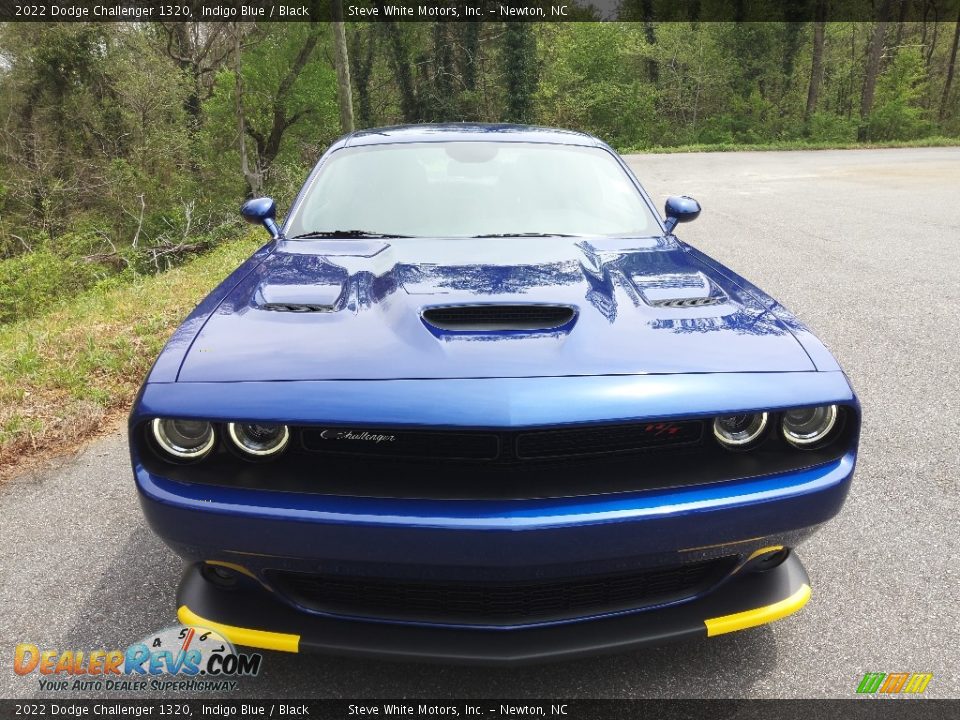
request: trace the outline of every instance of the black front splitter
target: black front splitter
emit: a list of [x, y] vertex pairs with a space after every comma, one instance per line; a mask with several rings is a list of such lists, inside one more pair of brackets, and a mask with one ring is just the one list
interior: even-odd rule
[[371, 656], [386, 659], [508, 665], [562, 660], [584, 655], [624, 651], [648, 645], [716, 635], [768, 623], [799, 610], [811, 596], [808, 576], [793, 551], [783, 563], [768, 571], [739, 573], [706, 596], [674, 606], [590, 620], [520, 628], [455, 628], [345, 619], [322, 616], [297, 610], [260, 585], [245, 584], [226, 589], [206, 580], [199, 564], [186, 567], [178, 592], [178, 617], [182, 623], [215, 630], [236, 645], [294, 652], [314, 651], [329, 654]]

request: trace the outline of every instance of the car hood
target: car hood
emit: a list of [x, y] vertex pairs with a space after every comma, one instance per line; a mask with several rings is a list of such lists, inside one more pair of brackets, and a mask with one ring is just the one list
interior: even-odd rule
[[[494, 239], [438, 239], [282, 241], [269, 256], [233, 288], [201, 328], [184, 360], [177, 380], [185, 382], [516, 377], [634, 374], [807, 371], [816, 369], [787, 326], [723, 272], [701, 261], [675, 239], [498, 238]], [[458, 312], [430, 323], [423, 313], [435, 307], [479, 306], [487, 313], [479, 318], [468, 308], [466, 323], [457, 324]], [[547, 316], [522, 314], [532, 306], [547, 306]], [[507, 325], [485, 325], [491, 317]]]

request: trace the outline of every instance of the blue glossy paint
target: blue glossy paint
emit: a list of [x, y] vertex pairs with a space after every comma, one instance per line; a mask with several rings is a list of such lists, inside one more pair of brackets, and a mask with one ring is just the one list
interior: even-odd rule
[[621, 376], [411, 380], [194, 383], [150, 383], [145, 386], [131, 417], [133, 425], [156, 416], [194, 417], [215, 420], [258, 420], [304, 424], [333, 424], [507, 428], [531, 427], [581, 423], [708, 416], [724, 413], [833, 403], [850, 404], [857, 402], [844, 375], [840, 371], [799, 373], [705, 373]]
[[[280, 240], [272, 253], [229, 292], [201, 329], [177, 379], [182, 382], [552, 376], [654, 373], [808, 371], [815, 367], [785, 321], [769, 312], [755, 296], [690, 253], [673, 237], [609, 240], [557, 238], [435, 239], [414, 238], [383, 241], [372, 255], [344, 254], [330, 243], [298, 240]], [[421, 312], [428, 307], [462, 303], [553, 303], [573, 306], [578, 312], [575, 333], [498, 333], [444, 341], [421, 322]], [[283, 313], [265, 309], [261, 299], [281, 292], [286, 302], [327, 305], [329, 312]], [[656, 306], [659, 300], [703, 297], [716, 299], [716, 305], [680, 309]], [[339, 241], [348, 252], [350, 241]]]
[[[851, 452], [840, 460], [810, 469], [729, 483], [719, 483], [698, 487], [596, 496], [502, 501], [480, 500], [422, 500], [337, 497], [319, 498], [314, 494], [274, 493], [269, 491], [185, 485], [151, 474], [141, 466], [137, 468], [142, 490], [147, 499], [190, 510], [231, 514], [241, 511], [251, 518], [405, 527], [494, 530], [517, 530], [577, 527], [587, 524], [641, 520], [651, 518], [678, 518], [697, 513], [719, 512], [830, 491], [848, 481], [854, 467], [855, 456]], [[808, 516], [793, 518], [775, 529], [761, 528], [751, 523], [746, 526], [763, 534], [788, 531], [828, 519], [812, 511]], [[673, 553], [678, 549], [664, 539], [647, 538], [646, 549]]]
[[665, 213], [667, 220], [665, 224], [665, 229], [668, 233], [673, 231], [677, 223], [691, 222], [699, 216], [702, 208], [696, 200], [688, 196], [670, 196], [665, 203]]
[[276, 222], [276, 207], [275, 202], [272, 198], [266, 197], [250, 199], [241, 207], [241, 215], [247, 222], [264, 225], [272, 239], [277, 239], [280, 234], [279, 228]]
[[197, 334], [212, 314], [235, 286], [263, 261], [275, 249], [275, 243], [271, 242], [263, 246], [235, 270], [205, 298], [197, 305], [180, 326], [176, 329], [152, 367], [147, 379], [147, 384], [154, 382], [172, 382], [176, 380], [182, 363]]
[[[502, 500], [387, 499], [309, 494], [177, 482], [145, 468], [142, 424], [157, 416], [302, 424], [503, 429], [682, 418], [833, 403], [847, 405], [858, 428], [860, 407], [848, 381], [827, 349], [784, 307], [743, 278], [670, 234], [675, 222], [694, 218], [700, 207], [691, 198], [671, 198], [655, 238], [404, 238], [381, 240], [284, 240], [281, 231], [196, 307], [162, 352], [135, 402], [130, 419], [132, 464], [142, 506], [153, 529], [185, 559], [238, 561], [265, 581], [267, 569], [383, 568], [396, 576], [435, 568], [438, 577], [458, 577], [474, 570], [560, 576], [602, 572], [606, 568], [668, 564], [699, 555], [743, 554], [772, 543], [795, 544], [840, 510], [855, 470], [858, 432], [840, 459], [802, 470], [682, 488], [590, 496], [588, 476], [581, 497]], [[395, 127], [356, 133], [335, 142], [313, 170], [290, 213], [297, 214], [305, 192], [331, 155], [343, 148], [380, 143], [465, 141], [530, 142], [591, 146], [612, 153], [651, 209], [651, 200], [621, 159], [596, 138], [568, 131], [497, 125]], [[546, 303], [572, 306], [576, 315], [566, 326], [551, 332], [439, 333], [422, 322], [421, 313], [432, 306], [481, 303]], [[245, 205], [245, 217], [273, 219], [272, 202], [261, 198]], [[664, 307], [663, 302], [697, 298], [702, 307]], [[281, 305], [308, 305], [317, 312], [278, 312]]]

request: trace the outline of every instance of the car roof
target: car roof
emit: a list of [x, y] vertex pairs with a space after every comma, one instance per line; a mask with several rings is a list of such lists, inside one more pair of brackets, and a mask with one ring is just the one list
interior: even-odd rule
[[603, 142], [588, 134], [571, 130], [515, 124], [457, 123], [423, 124], [394, 126], [359, 130], [344, 137], [333, 146], [350, 147], [366, 145], [423, 142], [485, 141], [490, 142], [531, 142], [602, 147], [606, 147]]

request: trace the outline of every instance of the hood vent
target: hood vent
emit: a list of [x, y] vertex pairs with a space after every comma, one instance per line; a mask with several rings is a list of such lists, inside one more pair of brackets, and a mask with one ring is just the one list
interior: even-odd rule
[[680, 309], [691, 308], [696, 308], [718, 304], [722, 302], [722, 298], [713, 296], [709, 297], [681, 298], [672, 298], [647, 301], [651, 306]]
[[576, 312], [574, 307], [559, 305], [517, 304], [482, 304], [435, 307], [424, 310], [422, 314], [423, 320], [426, 324], [438, 330], [450, 332], [550, 331], [565, 326], [574, 319]]
[[307, 284], [260, 283], [255, 292], [253, 302], [258, 309], [269, 311], [289, 313], [330, 313], [337, 309], [344, 293], [344, 285], [340, 282], [320, 282]]
[[334, 308], [328, 305], [293, 303], [266, 303], [259, 306], [263, 310], [280, 312], [303, 313], [328, 312], [332, 312]]

